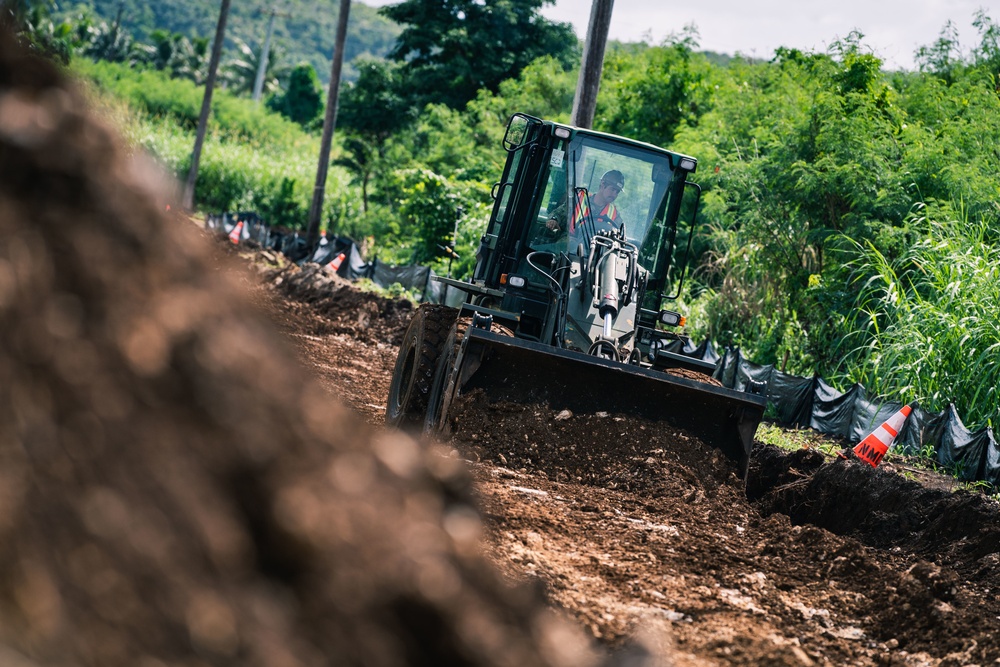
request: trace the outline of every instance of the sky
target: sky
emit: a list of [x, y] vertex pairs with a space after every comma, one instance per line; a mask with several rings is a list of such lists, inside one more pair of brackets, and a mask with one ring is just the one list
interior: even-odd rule
[[[615, 0], [609, 37], [623, 41], [646, 41], [655, 45], [692, 23], [697, 27], [700, 49], [733, 55], [737, 53], [768, 60], [779, 46], [825, 52], [830, 44], [857, 29], [864, 35], [863, 43], [882, 59], [887, 69], [915, 69], [914, 53], [920, 46], [932, 44], [939, 36], [947, 21], [952, 20], [959, 32], [959, 41], [965, 51], [978, 44], [978, 32], [972, 25], [975, 12], [981, 8], [993, 19], [1000, 22], [1000, 0]], [[592, 0], [558, 0], [541, 11], [549, 20], [572, 23], [581, 39], [586, 35]], [[399, 0], [361, 0], [367, 4], [381, 6]]]

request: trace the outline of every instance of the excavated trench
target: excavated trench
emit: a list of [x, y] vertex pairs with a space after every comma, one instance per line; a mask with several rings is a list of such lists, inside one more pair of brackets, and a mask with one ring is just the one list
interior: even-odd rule
[[951, 492], [929, 488], [895, 473], [873, 468], [858, 459], [828, 461], [815, 450], [784, 451], [772, 446], [757, 446], [754, 451], [747, 491], [748, 498], [764, 514], [780, 513], [788, 516], [793, 524], [818, 526], [836, 534], [852, 537], [866, 545], [883, 550], [902, 550], [952, 567], [964, 577], [974, 581], [995, 577], [999, 573], [1000, 530], [996, 503], [975, 492]]
[[[849, 454], [847, 459], [829, 459], [814, 449], [786, 450], [756, 442], [746, 485], [746, 500], [763, 516], [784, 514], [794, 526], [816, 526], [879, 550], [902, 551], [950, 566], [966, 578], [977, 581], [997, 575], [1000, 546], [997, 504], [979, 493], [945, 491], [925, 487], [894, 472], [873, 468]], [[563, 418], [543, 406], [503, 403], [482, 408], [480, 397], [474, 394], [464, 399], [452, 419], [452, 443], [475, 457], [519, 470], [540, 472], [557, 482], [572, 482], [655, 497], [670, 492], [673, 487], [695, 485], [712, 495], [725, 485], [738, 492], [741, 486], [734, 463], [706, 444], [664, 423], [611, 414], [589, 414]]]

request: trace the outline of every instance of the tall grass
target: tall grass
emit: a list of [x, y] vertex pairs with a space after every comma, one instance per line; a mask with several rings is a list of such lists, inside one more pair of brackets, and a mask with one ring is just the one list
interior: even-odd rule
[[[154, 117], [169, 118], [189, 131], [196, 128], [200, 113], [205, 88], [185, 79], [170, 78], [167, 72], [132, 68], [124, 64], [104, 61], [94, 62], [84, 58], [73, 59], [71, 69], [76, 75], [93, 85], [104, 95], [127, 101], [132, 108]], [[216, 89], [213, 93], [211, 122], [231, 136], [254, 146], [267, 146], [282, 150], [293, 150], [316, 139], [297, 124], [248, 99], [235, 96], [224, 89]]]
[[[276, 114], [271, 113], [252, 102], [219, 91], [213, 97], [213, 111], [199, 165], [195, 196], [196, 207], [205, 211], [257, 210], [272, 224], [302, 228], [305, 224], [316, 174], [320, 139]], [[110, 119], [132, 146], [147, 151], [180, 181], [187, 177], [203, 90], [189, 81], [171, 79], [162, 72], [134, 70], [123, 65], [79, 59], [73, 62], [72, 70], [87, 83]], [[328, 171], [322, 221], [326, 225], [342, 217], [354, 215], [359, 194], [349, 187], [347, 171], [335, 166]]]
[[995, 421], [1000, 381], [1000, 248], [997, 244], [997, 231], [982, 219], [972, 219], [961, 207], [927, 206], [926, 214], [911, 222], [924, 229], [924, 236], [896, 261], [890, 262], [870, 244], [853, 243], [854, 258], [850, 265], [861, 289], [853, 322], [854, 334], [848, 339], [841, 380], [857, 381], [879, 394], [907, 402], [916, 401], [936, 411], [953, 401], [969, 424], [981, 426]]
[[[309, 149], [289, 152], [265, 150], [235, 139], [218, 130], [207, 135], [199, 165], [199, 172], [195, 196], [199, 206], [208, 210], [256, 210], [269, 206], [280, 189], [282, 180], [287, 179], [294, 183], [293, 196], [307, 210], [316, 171], [316, 157], [319, 151], [318, 140]], [[160, 160], [179, 179], [187, 176], [195, 136], [166, 118], [137, 118], [137, 126], [130, 131], [137, 144]], [[327, 187], [337, 190], [343, 187], [343, 176], [339, 170], [333, 170]]]

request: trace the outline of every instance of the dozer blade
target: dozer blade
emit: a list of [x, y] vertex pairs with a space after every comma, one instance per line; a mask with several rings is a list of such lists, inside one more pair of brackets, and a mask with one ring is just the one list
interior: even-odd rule
[[481, 388], [488, 401], [547, 404], [553, 410], [567, 409], [577, 414], [602, 411], [640, 417], [653, 421], [663, 421], [717, 448], [737, 463], [741, 479], [746, 480], [753, 438], [766, 406], [766, 398], [666, 374], [662, 372], [501, 335], [471, 326], [467, 331], [457, 368], [458, 396]]

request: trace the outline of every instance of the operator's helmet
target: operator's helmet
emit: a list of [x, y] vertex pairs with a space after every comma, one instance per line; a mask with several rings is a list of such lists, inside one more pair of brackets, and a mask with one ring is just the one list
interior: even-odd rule
[[618, 194], [622, 192], [624, 185], [624, 176], [619, 170], [609, 170], [601, 176], [600, 186], [602, 190], [606, 189], [610, 191], [604, 195], [606, 203], [601, 210], [593, 211], [595, 230], [604, 232], [616, 231], [621, 224], [621, 217], [617, 207], [614, 202]]
[[619, 170], [608, 170], [601, 178], [601, 185], [616, 185], [621, 191], [624, 187], [624, 176]]

